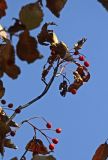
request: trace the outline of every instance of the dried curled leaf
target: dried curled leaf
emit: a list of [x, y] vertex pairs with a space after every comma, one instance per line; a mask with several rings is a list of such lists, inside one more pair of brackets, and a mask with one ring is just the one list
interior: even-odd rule
[[98, 2], [100, 2], [104, 8], [108, 11], [108, 0], [98, 0]]
[[11, 129], [10, 127], [6, 125], [6, 123], [0, 120], [0, 137], [3, 137], [12, 130]]
[[1, 75], [2, 77], [4, 72], [5, 73], [10, 77], [13, 79], [16, 79], [20, 73], [20, 69], [15, 63], [15, 53], [14, 48], [11, 44], [9, 40], [8, 40], [6, 44], [1, 44], [0, 47], [1, 52], [0, 53], [0, 63], [1, 71]]
[[5, 147], [13, 149], [17, 149], [18, 147], [14, 145], [13, 141], [12, 143], [10, 139], [2, 138], [0, 136], [0, 152], [3, 157], [4, 155], [4, 150], [5, 152], [4, 147]]
[[56, 158], [55, 157], [51, 155], [47, 156], [42, 156], [37, 155], [33, 156], [33, 159], [31, 160], [56, 160]]
[[55, 51], [55, 55], [59, 55], [61, 57], [59, 58], [64, 58], [67, 52], [69, 52], [67, 45], [63, 42], [58, 42], [60, 43], [53, 43], [50, 48], [51, 48], [51, 51], [52, 49], [54, 53]]
[[85, 83], [83, 82], [88, 82], [88, 81], [90, 78], [90, 74], [86, 67], [81, 65], [78, 63], [76, 63], [78, 66], [75, 72], [73, 72], [74, 77], [74, 81], [68, 88], [68, 92], [70, 92], [74, 89], [77, 90]]
[[50, 44], [47, 43], [44, 42], [49, 42], [51, 44], [54, 43], [58, 43], [59, 42], [57, 37], [55, 33], [54, 34], [53, 30], [49, 30], [48, 27], [50, 25], [57, 25], [53, 22], [48, 22], [50, 23], [45, 23], [42, 27], [41, 32], [38, 34], [37, 39], [38, 37], [38, 41], [41, 45], [45, 45], [46, 46]]
[[5, 90], [4, 85], [3, 87], [3, 83], [0, 79], [0, 99], [4, 96]]
[[43, 58], [42, 57], [42, 56], [39, 52], [37, 48], [37, 42], [35, 38], [29, 35], [29, 33], [26, 29], [24, 32], [20, 34], [19, 39], [19, 40], [16, 47], [17, 47], [17, 55], [21, 60], [26, 61], [29, 63], [31, 63], [35, 61], [37, 59]]
[[60, 17], [60, 11], [62, 10], [65, 5], [67, 1], [68, 0], [46, 0], [46, 6], [56, 17]]
[[6, 11], [5, 11], [7, 8], [7, 4], [5, 0], [0, 0], [0, 18], [1, 18], [6, 15]]
[[[11, 130], [10, 126], [6, 125], [6, 123], [4, 122], [6, 122], [5, 118], [6, 120], [8, 116], [6, 114], [2, 108], [0, 106], [0, 137], [5, 137], [5, 135], [11, 131]], [[9, 118], [8, 117], [8, 119], [9, 119]]]
[[47, 149], [44, 145], [42, 141], [39, 139], [32, 138], [34, 139], [30, 140], [28, 144], [27, 144], [25, 149], [28, 151], [34, 152], [32, 153], [34, 154], [43, 154], [44, 155], [49, 153]]
[[82, 48], [83, 44], [85, 43], [87, 39], [85, 38], [83, 38], [80, 40], [75, 44], [74, 43], [74, 48], [76, 51]]
[[30, 30], [37, 28], [39, 26], [43, 19], [43, 13], [39, 2], [35, 2], [37, 3], [31, 3], [26, 5], [21, 8], [19, 15], [19, 17], [21, 21], [26, 27], [29, 31]]
[[11, 140], [6, 138], [7, 134], [11, 132], [11, 127], [18, 127], [18, 124], [13, 121], [10, 121], [9, 125], [6, 125], [6, 123], [9, 119], [10, 118], [4, 111], [0, 106], [0, 152], [3, 157], [4, 153], [4, 147], [12, 148], [13, 149], [17, 149], [17, 148], [11, 141]]
[[[6, 114], [2, 108], [0, 106], [0, 121], [4, 122], [5, 124], [9, 119], [10, 117]], [[10, 127], [19, 127], [19, 126], [16, 122], [15, 123], [12, 119], [9, 124]]]
[[19, 148], [15, 145], [14, 144], [11, 140], [12, 139], [5, 139], [4, 142], [4, 147], [15, 149]]
[[97, 149], [92, 159], [93, 160], [106, 160], [108, 157], [108, 144], [106, 143], [102, 144], [97, 148]]
[[13, 18], [15, 21], [15, 23], [11, 26], [8, 28], [8, 32], [12, 35], [16, 33], [17, 32], [21, 31], [25, 29], [25, 27], [21, 22], [21, 21], [15, 18]]

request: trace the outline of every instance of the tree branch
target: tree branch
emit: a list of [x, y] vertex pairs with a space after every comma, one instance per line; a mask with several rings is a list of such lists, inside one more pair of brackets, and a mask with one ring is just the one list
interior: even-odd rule
[[[23, 105], [21, 105], [18, 107], [16, 108], [21, 110], [27, 108], [28, 107], [32, 104], [39, 100], [40, 99], [47, 93], [55, 78], [58, 70], [59, 65], [59, 61], [58, 59], [57, 65], [54, 69], [53, 75], [52, 76], [49, 82], [46, 86], [43, 92], [38, 96], [27, 103]], [[17, 114], [15, 111], [6, 123], [8, 125], [13, 118], [15, 118], [15, 117]]]

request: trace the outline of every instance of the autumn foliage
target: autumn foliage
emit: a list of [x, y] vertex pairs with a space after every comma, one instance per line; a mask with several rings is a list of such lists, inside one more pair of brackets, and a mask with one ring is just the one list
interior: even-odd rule
[[[38, 0], [35, 2], [26, 4], [26, 5], [21, 7], [18, 18], [12, 17], [14, 23], [7, 26], [7, 29], [0, 24], [0, 100], [1, 104], [0, 111], [0, 153], [3, 157], [5, 153], [5, 148], [16, 149], [18, 148], [11, 140], [12, 137], [16, 135], [17, 130], [21, 128], [27, 122], [32, 128], [34, 133], [31, 138], [25, 146], [25, 151], [20, 160], [26, 159], [26, 153], [28, 152], [32, 153], [33, 160], [55, 160], [55, 157], [49, 154], [54, 151], [56, 145], [59, 141], [57, 137], [49, 137], [45, 131], [47, 130], [55, 132], [57, 134], [61, 133], [62, 129], [60, 128], [52, 129], [52, 123], [46, 121], [46, 119], [42, 117], [32, 117], [23, 121], [18, 124], [13, 120], [17, 114], [21, 115], [21, 111], [40, 99], [47, 93], [54, 80], [58, 77], [62, 77], [62, 81], [58, 84], [58, 88], [61, 96], [64, 97], [69, 93], [75, 95], [81, 87], [89, 81], [90, 77], [89, 67], [90, 65], [85, 55], [82, 55], [80, 51], [86, 42], [87, 39], [84, 37], [76, 42], [71, 49], [70, 49], [66, 43], [58, 39], [56, 34], [52, 28], [52, 30], [47, 27], [52, 26], [57, 26], [56, 22], [48, 22], [44, 23], [40, 29], [40, 31], [37, 35], [31, 36], [31, 30], [35, 30], [43, 21], [45, 15], [43, 7], [44, 7], [42, 0]], [[41, 75], [41, 79], [45, 86], [43, 92], [38, 96], [23, 105], [19, 105], [15, 109], [13, 103], [7, 104], [3, 97], [5, 95], [6, 89], [3, 83], [3, 79], [4, 73], [10, 78], [14, 80], [18, 78], [21, 73], [21, 68], [16, 62], [16, 58], [18, 58], [22, 61], [27, 62], [27, 65], [33, 63], [38, 60], [44, 57], [39, 50], [39, 45], [46, 46], [49, 50], [49, 55], [45, 64], [43, 64], [43, 69]], [[66, 4], [67, 0], [46, 0], [46, 6], [51, 13], [55, 16], [59, 18], [62, 10]], [[108, 156], [108, 147], [107, 143], [106, 143], [99, 146], [92, 160], [105, 160]], [[8, 1], [4, 0], [0, 0], [0, 18], [5, 18], [8, 7]], [[38, 126], [34, 125], [30, 120], [40, 119], [44, 121], [45, 127], [43, 130], [38, 128]], [[47, 139], [48, 145], [44, 144], [43, 140], [37, 136], [37, 132], [39, 132]], [[14, 112], [11, 116], [6, 113], [5, 110], [6, 108]], [[107, 9], [106, 1], [98, 1], [101, 2]], [[14, 35], [17, 39], [16, 45], [14, 44], [13, 39]], [[70, 74], [67, 74], [68, 67], [72, 70]], [[19, 160], [15, 157], [10, 160]]]

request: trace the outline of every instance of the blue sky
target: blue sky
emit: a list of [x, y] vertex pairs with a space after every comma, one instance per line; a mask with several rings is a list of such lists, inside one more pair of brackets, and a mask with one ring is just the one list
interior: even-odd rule
[[[81, 39], [82, 37], [86, 37], [87, 41], [84, 46], [81, 52], [85, 54], [90, 63], [89, 69], [91, 74], [91, 78], [89, 82], [79, 89], [78, 93], [74, 95], [69, 94], [64, 98], [60, 96], [58, 88], [60, 82], [57, 78], [53, 84], [46, 96], [36, 103], [32, 105], [21, 113], [22, 114], [18, 116], [14, 119], [18, 122], [33, 116], [44, 116], [45, 118], [53, 123], [54, 128], [61, 127], [63, 131], [58, 137], [59, 138], [59, 142], [55, 149], [54, 156], [59, 160], [73, 159], [77, 160], [80, 159], [91, 160], [96, 148], [108, 138], [107, 116], [108, 108], [107, 104], [108, 96], [107, 92], [108, 84], [108, 75], [107, 71], [108, 65], [108, 49], [107, 45], [108, 39], [108, 14], [104, 8], [97, 1], [91, 0], [84, 0], [80, 2], [79, 0], [74, 1], [70, 0], [67, 3], [64, 9], [62, 10], [60, 19], [56, 18], [50, 13], [48, 9], [44, 8], [44, 12], [45, 16], [42, 25], [45, 22], [54, 21], [59, 25], [56, 27], [52, 27], [55, 31], [58, 36], [59, 40], [64, 41], [70, 49], [72, 48], [74, 43]], [[18, 59], [15, 60], [21, 67], [22, 72], [18, 79], [14, 81], [6, 76], [3, 78], [6, 89], [6, 93], [4, 97], [8, 102], [12, 102], [16, 106], [23, 104], [30, 100], [41, 93], [44, 87], [40, 79], [41, 71], [46, 59], [49, 54], [47, 48], [39, 46], [40, 50], [44, 54], [45, 58], [34, 63], [29, 65], [23, 62]], [[25, 144], [32, 138], [33, 134], [31, 128], [26, 125], [18, 130], [16, 137], [12, 139], [19, 147], [18, 151], [11, 151], [6, 148], [6, 156], [3, 160], [7, 160], [16, 155], [20, 157], [24, 150]], [[18, 13], [21, 6], [25, 4], [31, 2], [35, 2], [32, 0], [25, 0], [21, 1], [13, 0], [7, 0], [8, 5], [7, 16], [2, 19], [0, 23], [5, 27], [12, 23], [12, 17], [18, 17]], [[40, 31], [40, 27], [32, 33], [35, 35]], [[30, 154], [27, 154], [29, 160], [30, 158]], [[52, 133], [52, 137], [57, 135]], [[40, 125], [38, 120], [36, 124]], [[11, 115], [11, 111], [7, 112]]]

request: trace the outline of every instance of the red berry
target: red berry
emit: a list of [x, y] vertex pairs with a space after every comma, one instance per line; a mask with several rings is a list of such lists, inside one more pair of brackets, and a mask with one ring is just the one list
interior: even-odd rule
[[10, 134], [11, 136], [15, 136], [16, 132], [15, 134], [15, 131], [11, 131]]
[[11, 103], [7, 105], [9, 106], [7, 107], [12, 108], [13, 106], [13, 104]]
[[46, 125], [47, 128], [51, 128], [52, 126], [52, 124], [48, 122]]
[[90, 65], [88, 61], [85, 61], [84, 64], [86, 67], [89, 67]]
[[51, 150], [54, 150], [55, 146], [52, 142], [49, 146], [50, 151]]
[[82, 61], [86, 60], [85, 59], [85, 57], [83, 56], [79, 56], [79, 60]]
[[53, 138], [52, 141], [54, 144], [57, 144], [59, 140], [57, 138]]
[[56, 131], [56, 133], [61, 133], [62, 129], [61, 128], [57, 128]]
[[73, 88], [71, 90], [70, 88], [70, 92], [73, 94], [76, 94], [77, 92], [77, 90]]
[[18, 107], [16, 110], [15, 108], [15, 113], [20, 113], [21, 111]]
[[3, 98], [1, 101], [2, 104], [6, 104], [6, 102]]
[[81, 54], [78, 52], [80, 51], [75, 51], [74, 54], [75, 55]]

